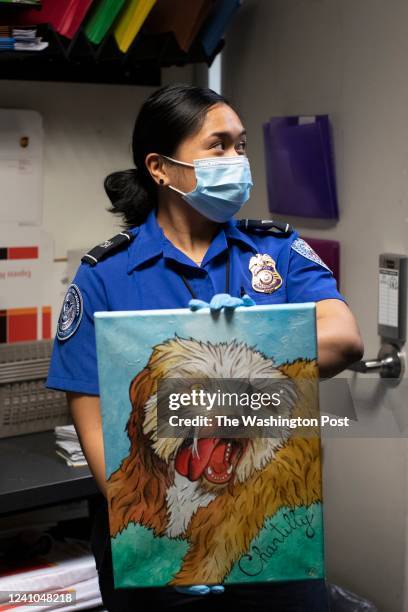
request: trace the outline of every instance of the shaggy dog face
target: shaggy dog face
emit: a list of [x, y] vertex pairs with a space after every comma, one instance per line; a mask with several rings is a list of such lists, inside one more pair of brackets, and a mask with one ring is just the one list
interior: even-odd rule
[[[168, 534], [174, 536], [184, 531], [192, 514], [200, 507], [206, 505], [227, 487], [231, 487], [237, 482], [244, 482], [273, 459], [275, 452], [287, 440], [289, 433], [286, 428], [280, 428], [277, 437], [248, 439], [238, 438], [197, 438], [185, 440], [178, 438], [157, 438], [157, 388], [143, 404], [142, 432], [144, 437], [157, 457], [165, 464], [168, 474], [172, 474], [174, 479], [167, 492], [170, 520]], [[281, 382], [280, 389], [284, 388], [278, 414], [288, 418], [296, 401], [296, 392], [293, 382], [275, 366], [273, 360], [266, 358], [262, 353], [239, 342], [212, 344], [187, 339], [177, 338], [169, 341], [165, 345], [172, 358], [164, 365], [163, 376], [170, 378], [210, 380], [228, 378], [250, 381], [256, 379], [259, 388], [259, 379], [268, 382]]]

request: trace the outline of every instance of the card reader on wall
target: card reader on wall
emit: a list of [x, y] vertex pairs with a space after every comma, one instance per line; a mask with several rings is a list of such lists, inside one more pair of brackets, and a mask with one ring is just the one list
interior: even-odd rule
[[406, 340], [407, 314], [408, 256], [391, 253], [384, 253], [379, 255], [378, 312], [378, 332], [381, 337], [381, 345], [376, 359], [362, 360], [351, 364], [348, 369], [361, 373], [378, 372], [382, 378], [393, 378], [398, 382], [404, 376], [405, 366], [405, 353], [400, 351]]
[[400, 346], [404, 344], [406, 340], [407, 314], [407, 284], [408, 256], [389, 253], [384, 253], [379, 255], [379, 284], [378, 307], [378, 333], [382, 338]]

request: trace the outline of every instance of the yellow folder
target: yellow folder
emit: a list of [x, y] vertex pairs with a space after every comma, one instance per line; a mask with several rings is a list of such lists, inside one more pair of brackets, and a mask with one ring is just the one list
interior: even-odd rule
[[147, 17], [157, 0], [129, 0], [127, 4], [124, 8], [114, 31], [114, 35], [119, 48], [122, 52], [126, 53], [140, 30]]

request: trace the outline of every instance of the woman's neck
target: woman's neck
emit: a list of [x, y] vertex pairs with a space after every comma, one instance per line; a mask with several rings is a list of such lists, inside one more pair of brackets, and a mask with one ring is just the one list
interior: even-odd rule
[[212, 240], [219, 230], [220, 225], [207, 219], [193, 209], [190, 205], [183, 201], [178, 202], [175, 197], [170, 206], [160, 201], [157, 212], [157, 221], [162, 229], [165, 236], [171, 241], [173, 245], [197, 263], [201, 262]]

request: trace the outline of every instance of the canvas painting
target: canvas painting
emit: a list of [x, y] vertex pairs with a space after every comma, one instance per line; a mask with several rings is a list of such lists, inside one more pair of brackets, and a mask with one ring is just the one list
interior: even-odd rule
[[[205, 584], [225, 584], [318, 579], [324, 577], [324, 555], [315, 303], [281, 304], [238, 308], [232, 313], [222, 311], [213, 316], [207, 308], [194, 312], [187, 309], [95, 313], [95, 319], [110, 528], [115, 588]], [[227, 417], [218, 414], [221, 394], [205, 394], [197, 379], [204, 381], [228, 381], [238, 385], [273, 384], [278, 408], [266, 402], [261, 409], [253, 403]], [[168, 405], [159, 398], [159, 389], [175, 381], [191, 389], [190, 395], [171, 393]], [[233, 392], [230, 396], [252, 402], [255, 394]], [[194, 408], [192, 398], [208, 398], [207, 404]]]

